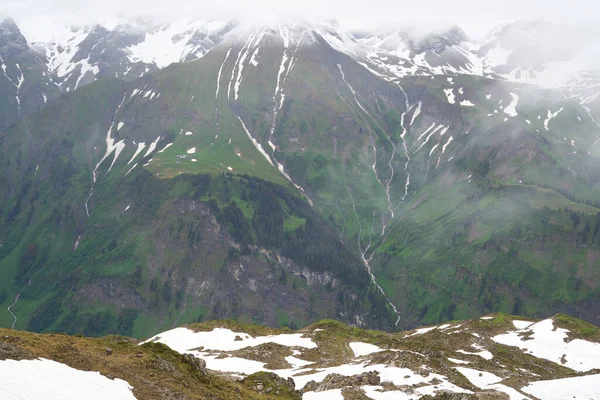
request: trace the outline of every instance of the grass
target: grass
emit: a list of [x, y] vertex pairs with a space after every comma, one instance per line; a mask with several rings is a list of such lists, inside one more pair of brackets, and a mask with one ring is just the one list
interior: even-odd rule
[[600, 329], [593, 325], [582, 320], [577, 319], [564, 314], [558, 314], [553, 317], [554, 325], [569, 331], [568, 336], [571, 340], [578, 338], [579, 339], [598, 341], [600, 341]]
[[[225, 400], [241, 398], [254, 399], [276, 398], [274, 396], [260, 395], [241, 383], [231, 381], [211, 374], [205, 375], [195, 370], [183, 360], [182, 356], [161, 344], [146, 344], [139, 347], [135, 340], [123, 337], [115, 336], [93, 339], [77, 336], [69, 336], [60, 334], [42, 335], [25, 332], [0, 329], [4, 341], [15, 346], [24, 358], [45, 358], [57, 361], [76, 369], [98, 371], [103, 375], [125, 380], [134, 387], [133, 394], [140, 400], [148, 399], [169, 398], [182, 395], [190, 399], [220, 398]], [[289, 393], [280, 393], [279, 398], [296, 399]], [[107, 355], [105, 348], [112, 348], [112, 354]]]

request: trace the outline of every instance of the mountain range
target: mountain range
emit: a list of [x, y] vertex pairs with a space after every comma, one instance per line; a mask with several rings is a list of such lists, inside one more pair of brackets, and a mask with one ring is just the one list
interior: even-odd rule
[[7, 327], [97, 335], [116, 332], [141, 337], [197, 320], [227, 318], [276, 326], [301, 327], [322, 318], [335, 318], [362, 327], [392, 330], [467, 318], [498, 311], [537, 317], [562, 312], [599, 322], [600, 198], [597, 142], [600, 138], [597, 71], [585, 64], [598, 41], [593, 30], [569, 37], [559, 25], [541, 21], [504, 25], [480, 42], [471, 41], [458, 27], [426, 35], [410, 29], [355, 32], [331, 22], [296, 20], [273, 21], [197, 21], [181, 23], [74, 28], [40, 43], [29, 43], [12, 19], [0, 23], [0, 216], [0, 323]]

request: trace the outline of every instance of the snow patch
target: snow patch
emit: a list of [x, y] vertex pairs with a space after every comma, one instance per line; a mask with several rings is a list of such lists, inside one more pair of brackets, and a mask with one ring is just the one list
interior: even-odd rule
[[516, 329], [524, 329], [529, 326], [533, 324], [533, 322], [527, 321], [517, 320], [513, 320], [512, 322]]
[[359, 357], [382, 351], [384, 350], [379, 347], [371, 344], [360, 342], [350, 342], [349, 345], [352, 350], [354, 353], [355, 357]]
[[471, 364], [469, 363], [471, 362], [458, 359], [448, 357], [448, 360], [454, 363], [459, 364]]
[[455, 96], [453, 92], [453, 88], [448, 88], [450, 89], [444, 89], [444, 92], [447, 98], [448, 103], [453, 104], [455, 104]]
[[141, 152], [145, 147], [145, 143], [143, 142], [139, 143], [136, 145], [138, 146], [134, 154], [127, 164], [128, 166], [131, 162], [135, 161], [134, 160]]
[[549, 110], [548, 109], [547, 117], [544, 121], [544, 126], [546, 130], [549, 130], [548, 125], [550, 121], [551, 120], [557, 116], [564, 108], [560, 108], [559, 110], [554, 113], [553, 113]]
[[174, 350], [183, 353], [201, 347], [207, 350], [232, 351], [239, 350], [246, 347], [253, 347], [268, 343], [273, 343], [291, 347], [316, 348], [317, 346], [312, 339], [303, 337], [300, 333], [263, 336], [253, 337], [246, 333], [240, 332], [234, 332], [225, 328], [216, 328], [211, 331], [203, 332], [198, 332], [185, 328], [176, 328], [172, 330], [164, 332], [151, 338], [148, 342], [159, 342], [165, 344]]
[[161, 137], [157, 137], [155, 141], [151, 143], [151, 144], [144, 156], [145, 157], [146, 157], [152, 153], [155, 150], [158, 143]]
[[518, 115], [516, 111], [516, 107], [518, 103], [520, 97], [516, 94], [511, 92], [509, 94], [511, 95], [512, 99], [511, 103], [506, 107], [503, 109], [504, 113], [512, 117], [514, 117]]
[[38, 359], [34, 360], [8, 360], [0, 361], [0, 392], [5, 399], [35, 399], [58, 400], [79, 400], [83, 398], [87, 400], [104, 400], [108, 399], [131, 400], [136, 399], [132, 392], [133, 387], [123, 380], [119, 379], [110, 379], [95, 371], [83, 371], [72, 368], [64, 364], [45, 359]]
[[[572, 369], [577, 371], [584, 372], [596, 368], [600, 368], [600, 344], [579, 339], [575, 339], [567, 343], [566, 341], [568, 330], [556, 327], [551, 319], [546, 319], [519, 330], [498, 335], [491, 339], [495, 342], [510, 346], [515, 346], [536, 357], [545, 359]], [[522, 340], [521, 334], [526, 332], [532, 332], [528, 336], [528, 340]]]
[[479, 388], [483, 389], [487, 386], [501, 381], [503, 379], [491, 373], [468, 368], [464, 367], [453, 367], [457, 370], [462, 374], [475, 386]]
[[592, 375], [567, 378], [534, 382], [522, 388], [521, 390], [538, 398], [546, 400], [559, 400], [570, 399], [581, 400], [600, 399], [600, 374]]
[[158, 152], [158, 153], [162, 153], [166, 150], [171, 146], [174, 144], [172, 143], [168, 143], [163, 149]]

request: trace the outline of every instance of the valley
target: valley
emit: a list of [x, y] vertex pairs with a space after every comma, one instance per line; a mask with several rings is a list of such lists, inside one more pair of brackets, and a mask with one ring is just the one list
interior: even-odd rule
[[198, 21], [157, 26], [104, 28], [100, 26], [73, 28], [52, 42], [28, 42], [12, 20], [1, 23], [0, 132], [0, 323], [3, 327], [94, 336], [116, 333], [141, 338], [187, 323], [225, 318], [277, 327], [301, 328], [326, 317], [361, 327], [397, 331], [496, 312], [542, 317], [564, 312], [598, 324], [600, 203], [597, 143], [600, 139], [593, 71], [549, 87], [538, 65], [552, 66], [565, 60], [526, 58], [532, 43], [520, 43], [513, 37], [523, 28], [539, 39], [555, 27], [541, 24], [503, 26], [480, 43], [474, 43], [457, 27], [416, 40], [409, 31], [348, 32], [336, 24], [298, 19], [271, 21]]

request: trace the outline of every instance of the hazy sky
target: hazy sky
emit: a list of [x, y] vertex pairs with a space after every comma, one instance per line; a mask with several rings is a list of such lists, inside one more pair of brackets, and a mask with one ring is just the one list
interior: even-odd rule
[[208, 18], [236, 18], [268, 16], [286, 14], [335, 19], [346, 25], [359, 26], [371, 26], [383, 23], [414, 24], [425, 28], [458, 24], [473, 38], [480, 38], [500, 23], [521, 20], [545, 19], [560, 22], [600, 23], [600, 8], [594, 0], [501, 0], [493, 2], [482, 0], [338, 0], [131, 0], [102, 0], [98, 1], [76, 0], [0, 0], [0, 15], [12, 16], [33, 40], [53, 23], [85, 23], [98, 22], [110, 25], [122, 20], [138, 16], [153, 18], [171, 19], [191, 15]]

